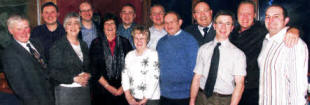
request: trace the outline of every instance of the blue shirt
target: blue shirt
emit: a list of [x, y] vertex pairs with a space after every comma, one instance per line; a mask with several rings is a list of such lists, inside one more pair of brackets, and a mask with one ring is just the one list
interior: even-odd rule
[[160, 66], [160, 86], [161, 96], [162, 96], [173, 99], [182, 99], [189, 98], [191, 82], [193, 77], [193, 73], [194, 67], [196, 63], [196, 59], [199, 46], [197, 42], [192, 35], [182, 30], [181, 31], [176, 34], [178, 35], [166, 35], [158, 41], [157, 48]]
[[123, 24], [121, 24], [118, 26], [118, 30], [117, 31], [118, 35], [119, 35], [126, 38], [127, 39], [128, 39], [132, 47], [135, 49], [135, 44], [134, 46], [133, 38], [131, 34], [131, 32], [133, 28], [136, 24], [134, 23], [132, 23], [130, 27], [126, 29], [124, 28]]
[[89, 49], [91, 44], [91, 43], [93, 39], [97, 38], [97, 30], [95, 25], [94, 24], [93, 22], [91, 29], [88, 29], [86, 28], [82, 25], [81, 31], [82, 35], [82, 40], [86, 42], [88, 46]]

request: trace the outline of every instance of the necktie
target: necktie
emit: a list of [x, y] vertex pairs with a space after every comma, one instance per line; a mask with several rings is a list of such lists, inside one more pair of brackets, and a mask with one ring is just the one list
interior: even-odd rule
[[41, 57], [40, 54], [30, 46], [29, 42], [26, 46], [29, 48], [31, 54], [41, 65], [44, 69], [47, 68], [47, 64], [45, 63], [43, 57], [42, 59], [42, 55]]
[[214, 88], [214, 86], [216, 81], [218, 69], [219, 61], [220, 54], [219, 51], [219, 47], [221, 44], [222, 43], [217, 43], [217, 44], [214, 49], [213, 51], [213, 55], [212, 55], [210, 67], [208, 76], [204, 91], [204, 92], [206, 95], [208, 97], [212, 96]]
[[204, 33], [204, 37], [206, 37], [208, 33], [208, 29], [210, 28], [206, 27], [203, 29]]

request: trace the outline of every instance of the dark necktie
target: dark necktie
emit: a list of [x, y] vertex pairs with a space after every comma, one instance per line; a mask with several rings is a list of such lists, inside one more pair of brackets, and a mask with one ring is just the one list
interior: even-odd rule
[[208, 98], [209, 97], [212, 96], [214, 88], [214, 86], [216, 81], [218, 69], [219, 61], [220, 54], [219, 51], [219, 47], [221, 44], [222, 43], [217, 43], [217, 45], [215, 46], [211, 60], [211, 62], [208, 76], [204, 91], [204, 92]]
[[47, 68], [47, 67], [46, 62], [45, 64], [43, 57], [42, 59], [42, 55], [41, 57], [40, 54], [30, 46], [29, 42], [26, 46], [29, 48], [31, 54], [41, 65], [44, 69]]
[[202, 37], [206, 37], [208, 33], [208, 29], [210, 28], [206, 27], [202, 30], [204, 31], [204, 36]]

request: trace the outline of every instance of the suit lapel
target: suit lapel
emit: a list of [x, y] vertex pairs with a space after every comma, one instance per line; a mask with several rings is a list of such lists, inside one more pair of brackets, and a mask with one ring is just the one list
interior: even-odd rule
[[[69, 55], [70, 58], [68, 59], [74, 59], [74, 62], [79, 64], [76, 65], [81, 66], [82, 65], [82, 61], [80, 60], [78, 56], [73, 49], [73, 48], [70, 43], [65, 36], [65, 45], [64, 43], [65, 48], [68, 48], [66, 50], [68, 51]], [[80, 45], [81, 47], [81, 42]]]
[[22, 46], [17, 42], [16, 41], [15, 39], [14, 42], [11, 43], [13, 44], [15, 48], [12, 49], [16, 49], [17, 53], [18, 53], [23, 56], [20, 57], [25, 57], [27, 59], [31, 59], [33, 62], [40, 63], [37, 61], [36, 60], [30, 53], [31, 52], [29, 52]]

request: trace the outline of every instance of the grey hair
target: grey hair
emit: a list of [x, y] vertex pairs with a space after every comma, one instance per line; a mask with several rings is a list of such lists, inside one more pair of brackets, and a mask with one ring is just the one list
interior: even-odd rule
[[29, 24], [29, 20], [24, 16], [20, 15], [13, 15], [8, 18], [6, 23], [9, 28], [12, 28], [14, 25], [15, 24], [22, 21], [27, 21]]
[[70, 13], [69, 13], [65, 16], [63, 26], [65, 27], [67, 24], [69, 19], [72, 18], [76, 19], [80, 24], [81, 27], [80, 17], [79, 14], [75, 13], [76, 12], [72, 12]]

